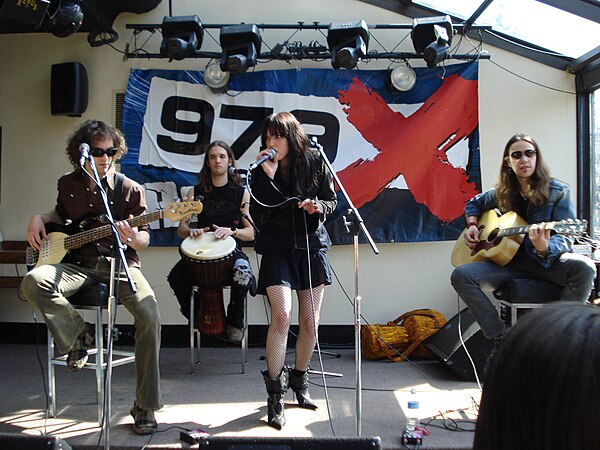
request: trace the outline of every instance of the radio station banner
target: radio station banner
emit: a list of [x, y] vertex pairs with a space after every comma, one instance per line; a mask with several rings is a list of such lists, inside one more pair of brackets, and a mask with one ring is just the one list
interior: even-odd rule
[[[238, 168], [247, 168], [260, 150], [260, 129], [263, 119], [273, 112], [290, 111], [299, 119], [308, 134], [317, 138], [348, 196], [358, 211], [374, 241], [378, 243], [456, 240], [465, 225], [463, 215], [465, 203], [481, 189], [478, 123], [478, 62], [472, 62], [435, 68], [416, 68], [417, 84], [409, 92], [393, 92], [389, 86], [388, 70], [369, 70], [297, 69], [252, 72], [231, 77], [227, 93], [216, 93], [206, 86], [201, 71], [162, 70], [131, 70], [123, 110], [123, 130], [130, 150], [121, 162], [121, 172], [145, 185], [149, 211], [165, 208], [197, 181], [207, 145], [216, 139], [230, 143], [236, 156]], [[354, 236], [346, 228], [349, 205], [337, 185], [339, 202], [336, 212], [328, 218], [327, 226], [334, 244], [351, 244]], [[177, 223], [167, 219], [151, 223], [152, 245], [167, 246], [180, 244], [176, 234]], [[358, 241], [366, 242], [365, 236], [360, 232]]]

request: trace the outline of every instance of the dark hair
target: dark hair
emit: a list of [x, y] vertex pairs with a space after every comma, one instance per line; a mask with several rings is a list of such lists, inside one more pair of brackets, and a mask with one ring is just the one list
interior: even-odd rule
[[102, 121], [94, 120], [87, 120], [76, 129], [68, 139], [67, 144], [66, 152], [72, 165], [76, 168], [79, 168], [80, 150], [79, 148], [82, 143], [87, 143], [91, 148], [95, 142], [102, 141], [110, 138], [113, 142], [113, 144], [118, 150], [116, 154], [113, 158], [113, 162], [121, 159], [127, 152], [127, 148], [124, 136], [119, 130], [108, 124]]
[[315, 155], [309, 148], [310, 141], [302, 126], [295, 116], [289, 112], [281, 112], [272, 114], [265, 119], [262, 126], [261, 137], [261, 145], [266, 148], [266, 133], [268, 132], [273, 136], [285, 137], [288, 142], [289, 152], [287, 158], [289, 158], [289, 183], [293, 194], [301, 197], [307, 193], [316, 183], [316, 159]]
[[[233, 152], [229, 145], [223, 141], [217, 140], [210, 143], [206, 150], [203, 165], [198, 177], [198, 182], [202, 192], [195, 192], [195, 195], [202, 194], [200, 195], [208, 196], [211, 192], [213, 188], [212, 179], [208, 155], [211, 149], [218, 146], [223, 148], [227, 153], [231, 167], [235, 167], [235, 157]], [[228, 185], [234, 185], [236, 186], [241, 185], [241, 177], [237, 174], [228, 174]]]
[[491, 363], [485, 382], [480, 405], [473, 450], [594, 450], [600, 448], [600, 420], [597, 415], [600, 408], [600, 309], [595, 306], [561, 302], [529, 312], [510, 330]]
[[517, 178], [510, 165], [510, 148], [516, 141], [524, 141], [529, 143], [537, 150], [536, 159], [536, 167], [534, 172], [530, 178], [531, 195], [529, 199], [532, 204], [536, 206], [540, 206], [548, 202], [549, 196], [549, 170], [544, 161], [540, 147], [532, 137], [526, 134], [516, 134], [510, 138], [505, 147], [503, 155], [499, 178], [496, 183], [496, 197], [500, 210], [503, 212], [514, 210], [518, 201], [520, 193], [520, 186]]

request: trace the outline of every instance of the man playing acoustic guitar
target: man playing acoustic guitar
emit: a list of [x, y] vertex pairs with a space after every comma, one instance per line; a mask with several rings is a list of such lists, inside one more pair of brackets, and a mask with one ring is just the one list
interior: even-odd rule
[[[105, 213], [100, 191], [94, 181], [89, 160], [81, 157], [80, 147], [87, 145], [108, 198], [115, 219], [125, 219], [140, 215], [146, 211], [145, 193], [142, 186], [127, 177], [117, 180], [114, 163], [124, 155], [127, 149], [123, 135], [113, 127], [101, 121], [87, 120], [68, 139], [67, 154], [75, 170], [59, 178], [57, 204], [51, 212], [32, 216], [28, 226], [28, 243], [37, 251], [48, 242], [47, 224], [64, 224], [70, 219], [75, 225]], [[55, 264], [38, 265], [25, 276], [20, 288], [21, 295], [40, 310], [61, 354], [68, 354], [67, 367], [72, 371], [79, 371], [87, 360], [87, 351], [93, 341], [93, 337], [83, 319], [66, 299], [85, 286], [100, 282], [108, 283], [110, 278], [110, 259], [114, 242], [112, 235], [71, 250], [64, 260]], [[153, 412], [162, 407], [159, 381], [159, 355], [161, 332], [159, 311], [153, 290], [140, 270], [140, 262], [137, 250], [148, 246], [150, 237], [146, 226], [132, 227], [127, 220], [119, 220], [116, 225], [122, 242], [127, 244], [125, 253], [131, 276], [138, 291], [133, 292], [122, 270], [119, 285], [119, 299], [135, 319], [135, 341], [136, 387], [135, 400], [131, 413], [134, 419], [134, 431], [139, 434], [153, 433], [158, 428]], [[89, 226], [95, 226], [98, 222], [92, 221]]]
[[[453, 264], [457, 266], [450, 277], [452, 285], [478, 322], [485, 337], [500, 342], [506, 330], [494, 305], [483, 290], [495, 290], [512, 278], [525, 278], [545, 280], [564, 287], [561, 299], [585, 303], [592, 289], [596, 271], [593, 261], [586, 257], [572, 252], [572, 238], [559, 232], [553, 232], [550, 221], [575, 222], [575, 209], [570, 197], [569, 186], [551, 177], [540, 150], [534, 139], [524, 134], [518, 134], [510, 138], [505, 147], [499, 177], [494, 188], [473, 197], [466, 206], [467, 227], [463, 235], [464, 243], [457, 241], [457, 246], [465, 244], [471, 252], [479, 256], [464, 266], [453, 253]], [[516, 252], [510, 261], [495, 262], [487, 259], [477, 251], [487, 229], [481, 227], [481, 216], [494, 209], [499, 209], [501, 213], [515, 213], [530, 225], [523, 229], [524, 237], [523, 244], [515, 248]]]

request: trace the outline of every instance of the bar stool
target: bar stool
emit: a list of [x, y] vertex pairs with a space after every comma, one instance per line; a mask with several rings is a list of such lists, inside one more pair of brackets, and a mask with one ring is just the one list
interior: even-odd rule
[[[201, 343], [201, 334], [196, 325], [196, 321], [194, 316], [195, 306], [195, 299], [200, 287], [195, 286], [194, 285], [192, 288], [190, 303], [190, 318], [188, 322], [190, 345], [190, 373], [194, 375], [194, 366], [199, 363], [199, 359]], [[241, 343], [241, 374], [245, 374], [246, 364], [247, 364], [248, 336], [247, 309], [247, 296], [244, 301], [244, 334]], [[224, 286], [226, 289], [228, 286]]]
[[[68, 298], [69, 302], [77, 309], [91, 310], [95, 312], [94, 326], [95, 330], [95, 347], [88, 350], [88, 360], [82, 369], [95, 369], [96, 376], [98, 411], [98, 422], [102, 427], [104, 408], [104, 370], [107, 366], [106, 359], [107, 351], [104, 347], [103, 341], [104, 337], [103, 310], [108, 308], [108, 301], [109, 289], [105, 283], [98, 283], [83, 288], [74, 295]], [[48, 332], [48, 381], [49, 405], [49, 413], [50, 417], [56, 417], [55, 366], [66, 366], [67, 355], [55, 356], [55, 342], [49, 330]], [[113, 350], [112, 367], [135, 362], [135, 357], [133, 352]]]
[[498, 305], [500, 317], [508, 327], [514, 326], [520, 314], [528, 310], [542, 307], [546, 304], [560, 299], [564, 288], [550, 282], [536, 279], [518, 278], [511, 279], [493, 292], [494, 297], [499, 300]]

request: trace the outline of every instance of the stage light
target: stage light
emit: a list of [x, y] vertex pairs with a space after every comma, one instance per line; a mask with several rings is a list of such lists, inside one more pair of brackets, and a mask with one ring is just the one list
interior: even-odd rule
[[404, 64], [397, 67], [390, 71], [389, 76], [390, 83], [393, 88], [398, 91], [407, 91], [411, 90], [414, 86], [416, 82], [416, 74], [414, 70], [408, 64]]
[[260, 52], [261, 46], [261, 38], [259, 30], [257, 26], [253, 24], [241, 24], [221, 28], [220, 37], [220, 43], [222, 48], [222, 52], [220, 62], [220, 67], [222, 71], [237, 74], [246, 72], [248, 68], [256, 65], [257, 56]]
[[352, 23], [342, 23], [330, 24], [328, 30], [327, 41], [331, 57], [331, 64], [334, 69], [342, 68], [351, 69], [355, 67], [360, 59], [366, 56], [368, 47], [369, 37], [368, 27], [365, 21], [361, 21]]
[[411, 35], [412, 41], [416, 52], [422, 55], [428, 67], [432, 68], [445, 59], [447, 55], [452, 39], [453, 31], [451, 18], [447, 15], [435, 17], [414, 19]]
[[163, 38], [160, 48], [161, 54], [175, 60], [181, 60], [196, 53], [201, 47], [204, 33], [200, 20], [196, 14], [192, 16], [183, 16], [173, 17], [165, 16], [162, 23], [162, 32]]
[[222, 71], [219, 64], [215, 62], [209, 62], [206, 67], [204, 73], [204, 80], [207, 86], [208, 86], [215, 92], [225, 92], [227, 89], [227, 85], [230, 77], [230, 73]]
[[78, 31], [82, 24], [83, 20], [83, 14], [78, 0], [60, 0], [57, 7], [56, 11], [50, 15], [49, 30], [56, 37], [67, 37]]

